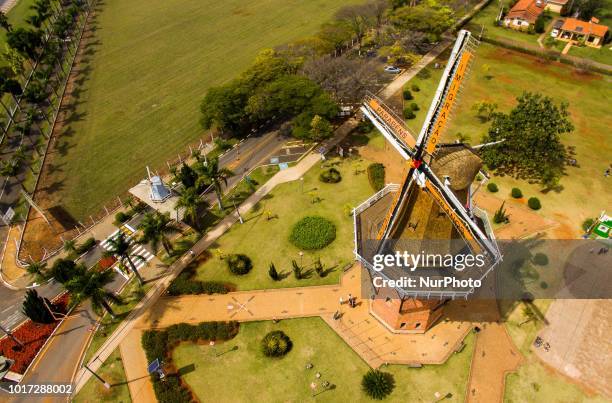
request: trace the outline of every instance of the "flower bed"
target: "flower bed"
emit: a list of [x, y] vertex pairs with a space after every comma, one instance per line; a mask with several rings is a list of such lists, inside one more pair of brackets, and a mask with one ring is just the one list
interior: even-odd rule
[[[11, 371], [20, 374], [24, 374], [26, 370], [60, 322], [59, 320], [49, 324], [39, 324], [28, 320], [13, 331], [14, 337], [21, 341], [24, 345], [21, 349], [11, 338], [7, 337], [0, 339], [0, 354], [15, 361], [14, 365], [11, 367]], [[56, 298], [53, 302], [56, 311], [60, 313], [66, 313], [68, 308], [68, 294], [65, 293]]]

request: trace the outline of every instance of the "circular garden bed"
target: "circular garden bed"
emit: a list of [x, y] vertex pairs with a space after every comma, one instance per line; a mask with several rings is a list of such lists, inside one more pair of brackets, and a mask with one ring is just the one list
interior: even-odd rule
[[293, 227], [290, 237], [290, 241], [297, 247], [303, 250], [314, 250], [323, 248], [333, 242], [336, 236], [336, 226], [329, 220], [319, 216], [307, 216], [298, 221]]

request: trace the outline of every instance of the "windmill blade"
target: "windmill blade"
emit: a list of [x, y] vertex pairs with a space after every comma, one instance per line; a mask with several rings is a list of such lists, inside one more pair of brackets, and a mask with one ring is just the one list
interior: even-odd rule
[[485, 253], [492, 258], [499, 258], [499, 252], [482, 230], [472, 219], [466, 209], [449, 188], [442, 184], [428, 166], [424, 166], [424, 172], [428, 179], [425, 183], [425, 187], [429, 192], [440, 207], [446, 214], [458, 230], [474, 254], [481, 254]]
[[360, 109], [364, 114], [403, 157], [408, 160], [414, 155], [414, 149], [416, 145], [416, 141], [414, 137], [399, 118], [379, 99], [373, 95], [368, 94], [365, 99], [363, 105]]
[[468, 66], [473, 57], [473, 40], [469, 31], [461, 30], [459, 34], [433, 100], [429, 109], [423, 126], [417, 140], [417, 149], [419, 159], [424, 151], [432, 156], [438, 144], [443, 130], [445, 128], [456, 99], [460, 87], [465, 78]]
[[403, 205], [408, 199], [408, 193], [412, 180], [414, 168], [411, 168], [405, 176], [399, 189], [393, 200], [381, 227], [378, 232], [377, 236], [377, 240], [383, 240], [389, 238], [389, 235], [394, 227], [397, 215], [402, 211]]

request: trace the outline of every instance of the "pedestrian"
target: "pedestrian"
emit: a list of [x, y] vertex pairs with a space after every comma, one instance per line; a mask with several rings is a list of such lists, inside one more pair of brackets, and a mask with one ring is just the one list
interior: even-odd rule
[[349, 305], [351, 304], [352, 296], [352, 295], [350, 292], [348, 295], [348, 299], [347, 301]]
[[605, 170], [604, 175], [606, 177], [608, 177], [610, 174], [610, 168], [609, 168]]
[[343, 296], [340, 296], [339, 301], [340, 306], [342, 306], [344, 302], [343, 298], [341, 297]]

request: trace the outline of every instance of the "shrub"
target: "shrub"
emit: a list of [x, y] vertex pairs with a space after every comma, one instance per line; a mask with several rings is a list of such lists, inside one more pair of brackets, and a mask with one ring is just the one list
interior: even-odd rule
[[22, 309], [23, 313], [34, 322], [44, 324], [54, 323], [54, 319], [44, 302], [51, 308], [51, 302], [47, 299], [39, 296], [36, 290], [32, 289], [27, 290], [25, 298], [23, 302]]
[[523, 197], [522, 191], [518, 188], [514, 187], [516, 188], [512, 188], [511, 192], [511, 196], [514, 198], [518, 199], [522, 197]]
[[404, 108], [403, 113], [404, 118], [407, 119], [414, 119], [416, 116], [413, 110], [414, 109], [408, 108]]
[[337, 169], [333, 168], [330, 168], [320, 173], [322, 174], [319, 175], [319, 180], [325, 183], [336, 183], [340, 182], [342, 178], [340, 173]]
[[392, 374], [375, 369], [371, 369], [363, 376], [361, 384], [364, 392], [370, 397], [377, 400], [381, 400], [387, 396], [394, 390], [395, 382]]
[[300, 280], [304, 278], [304, 274], [302, 270], [303, 268], [294, 260], [292, 260], [292, 269], [294, 276], [297, 280]]
[[75, 252], [77, 256], [79, 256], [85, 253], [90, 249], [96, 244], [96, 240], [92, 237], [91, 237], [87, 239], [82, 243], [75, 248]]
[[270, 278], [275, 281], [279, 281], [281, 279], [279, 274], [275, 267], [274, 263], [270, 263], [269, 269], [268, 273]]
[[410, 90], [408, 89], [404, 89], [403, 92], [403, 99], [406, 100], [412, 100], [414, 98]]
[[252, 263], [249, 257], [243, 254], [231, 254], [226, 260], [229, 269], [233, 274], [238, 275], [244, 275], [248, 273], [252, 268]]
[[374, 163], [369, 165], [367, 169], [369, 182], [372, 187], [375, 191], [380, 191], [385, 185], [385, 166], [381, 163]]
[[121, 211], [115, 214], [115, 221], [118, 223], [124, 223], [131, 219], [131, 215], [128, 213], [126, 213]]
[[541, 204], [538, 198], [534, 197], [532, 197], [528, 199], [528, 205], [531, 209], [535, 210], [539, 210], [541, 208]]
[[491, 193], [495, 193], [499, 190], [497, 185], [494, 183], [492, 182], [487, 184], [487, 188]]
[[415, 92], [419, 92], [420, 90], [419, 86], [416, 84], [412, 84], [411, 89], [411, 90]]
[[548, 256], [546, 254], [542, 253], [536, 253], [533, 257], [532, 259], [533, 263], [540, 266], [544, 266], [548, 264], [549, 262]]
[[582, 222], [582, 228], [585, 232], [589, 230], [592, 226], [594, 222], [595, 222], [593, 218], [589, 218]]
[[215, 281], [204, 281], [194, 280], [185, 276], [179, 275], [170, 285], [168, 288], [168, 294], [174, 296], [180, 295], [219, 294], [225, 294], [229, 292], [228, 288], [224, 283]]
[[318, 259], [314, 262], [314, 268], [319, 277], [325, 277], [326, 274], [323, 266], [320, 260], [320, 258], [316, 258]]
[[543, 289], [547, 289], [548, 287], [548, 286], [547, 282], [543, 281], [540, 283], [540, 287]]
[[268, 357], [281, 357], [285, 355], [290, 351], [292, 347], [292, 343], [289, 337], [282, 331], [278, 330], [269, 333], [261, 340], [261, 346], [263, 354]]
[[418, 111], [420, 109], [418, 105], [415, 103], [411, 103], [410, 105], [410, 109], [412, 109], [414, 111]]
[[303, 250], [314, 250], [323, 248], [332, 242], [336, 236], [336, 227], [331, 221], [319, 216], [307, 216], [298, 221], [293, 227], [290, 237], [290, 241], [297, 247]]
[[504, 207], [505, 202], [503, 202], [499, 209], [495, 211], [493, 218], [494, 223], [499, 224], [503, 223], [508, 222], [508, 216]]

